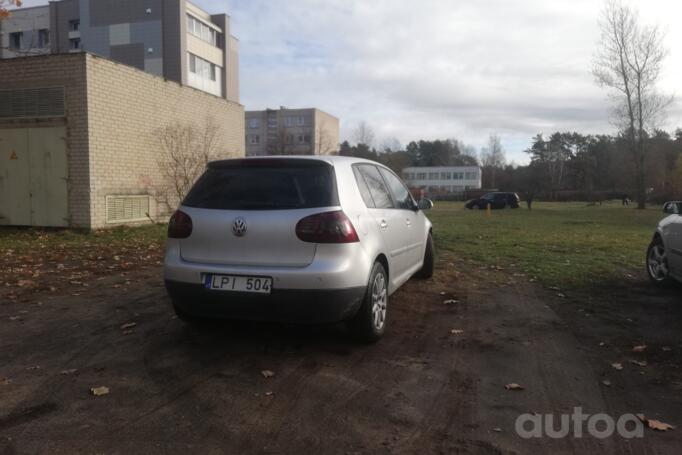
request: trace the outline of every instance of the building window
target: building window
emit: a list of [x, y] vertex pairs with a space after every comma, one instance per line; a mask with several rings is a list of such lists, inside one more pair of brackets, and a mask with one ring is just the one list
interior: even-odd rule
[[297, 125], [300, 126], [304, 126], [305, 124], [305, 118], [306, 117], [301, 116], [297, 117]]
[[40, 29], [38, 32], [38, 45], [40, 48], [44, 48], [48, 47], [50, 43], [49, 36], [49, 30], [47, 29]]
[[288, 127], [293, 127], [295, 124], [294, 117], [286, 117], [284, 118], [285, 122], [285, 126]]
[[70, 20], [69, 23], [69, 30], [72, 31], [79, 31], [80, 27], [80, 20], [76, 19], [77, 20]]
[[220, 34], [214, 29], [193, 16], [187, 14], [187, 28], [189, 33], [204, 41], [208, 42], [214, 46], [219, 47], [219, 38]]
[[298, 142], [300, 143], [304, 143], [309, 144], [310, 142], [310, 135], [299, 135], [298, 138]]
[[258, 135], [250, 135], [249, 138], [249, 144], [254, 145], [256, 145], [260, 143], [260, 136]]
[[15, 50], [21, 49], [22, 48], [23, 36], [23, 32], [15, 32], [9, 34], [9, 45], [10, 49]]
[[254, 129], [260, 128], [260, 119], [256, 118], [250, 118], [248, 122], [249, 128]]
[[79, 50], [81, 47], [79, 38], [73, 38], [69, 40], [69, 46], [71, 50]]
[[277, 118], [273, 117], [269, 117], [271, 118], [268, 118], [268, 128], [272, 129], [276, 129], [278, 127], [278, 123]]
[[188, 53], [189, 79], [189, 85], [196, 88], [200, 89], [218, 96], [222, 96], [222, 87], [220, 83], [221, 75], [221, 67], [216, 65], [193, 54]]

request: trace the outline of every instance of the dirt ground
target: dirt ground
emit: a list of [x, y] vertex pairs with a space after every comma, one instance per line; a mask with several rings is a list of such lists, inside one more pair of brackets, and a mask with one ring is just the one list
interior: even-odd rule
[[[643, 277], [618, 289], [602, 289], [585, 296], [562, 290], [544, 289], [524, 278], [501, 270], [481, 269], [453, 259], [442, 258], [434, 279], [427, 281], [410, 280], [390, 301], [390, 330], [378, 344], [366, 346], [351, 342], [342, 326], [308, 327], [229, 322], [190, 327], [174, 317], [161, 282], [161, 267], [153, 261], [138, 269], [117, 270], [88, 277], [84, 284], [76, 278], [12, 293], [0, 291], [0, 455], [24, 453], [76, 454], [189, 453], [363, 453], [524, 454], [528, 453], [673, 454], [682, 452], [682, 427], [662, 433], [647, 428], [642, 439], [582, 437], [522, 439], [515, 431], [515, 419], [522, 413], [569, 414], [579, 405], [586, 414], [605, 412], [616, 418], [624, 413], [641, 413], [676, 426], [682, 425], [682, 289], [653, 290]], [[109, 394], [94, 397], [89, 389], [101, 386], [109, 388]], [[525, 390], [505, 390], [508, 383], [519, 383]], [[644, 352], [631, 352], [636, 345], [646, 345]]]

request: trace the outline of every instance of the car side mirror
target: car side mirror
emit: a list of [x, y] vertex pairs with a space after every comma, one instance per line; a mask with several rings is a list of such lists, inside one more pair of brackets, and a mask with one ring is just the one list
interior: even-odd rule
[[434, 205], [432, 201], [429, 199], [421, 199], [418, 203], [418, 209], [421, 210], [428, 210], [432, 209]]
[[680, 214], [680, 208], [681, 202], [666, 202], [663, 207], [663, 212], [667, 214]]

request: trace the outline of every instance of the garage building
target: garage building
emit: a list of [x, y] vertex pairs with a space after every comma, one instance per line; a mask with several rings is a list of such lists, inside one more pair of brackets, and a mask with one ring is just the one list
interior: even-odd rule
[[163, 219], [169, 210], [156, 197], [157, 189], [164, 185], [162, 167], [164, 151], [159, 144], [159, 130], [174, 125], [191, 125], [199, 127], [206, 122], [215, 123], [220, 158], [244, 156], [244, 108], [240, 104], [89, 53], [35, 56], [0, 60], [0, 225], [64, 226], [94, 229], [123, 224], [131, 224]]

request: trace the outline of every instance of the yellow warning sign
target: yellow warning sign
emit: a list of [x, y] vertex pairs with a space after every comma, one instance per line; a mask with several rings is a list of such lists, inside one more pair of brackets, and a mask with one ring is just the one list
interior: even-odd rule
[[17, 151], [12, 151], [12, 152], [9, 159], [12, 160], [17, 160], [18, 158], [16, 152]]

